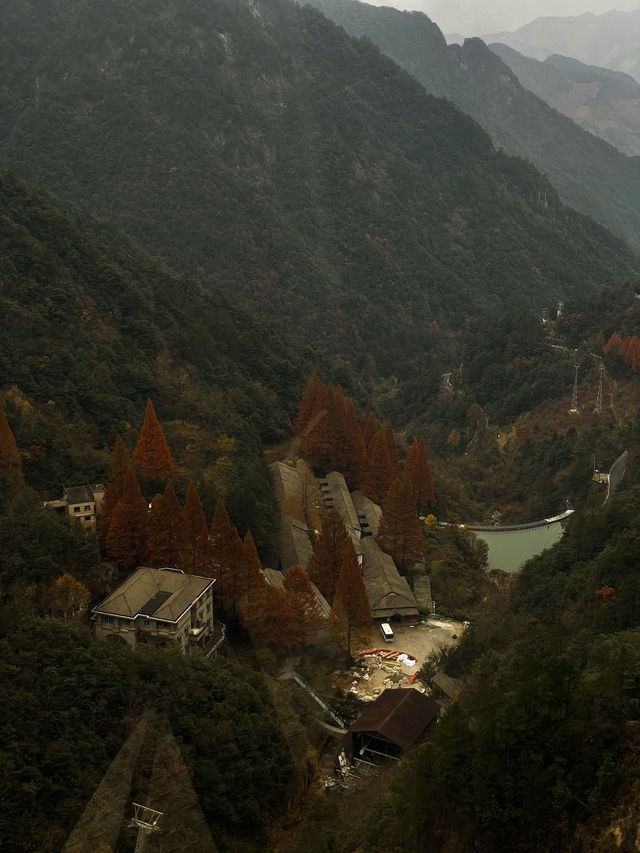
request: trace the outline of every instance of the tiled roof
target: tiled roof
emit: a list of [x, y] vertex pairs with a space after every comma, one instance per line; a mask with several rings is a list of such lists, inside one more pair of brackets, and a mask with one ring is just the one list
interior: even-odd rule
[[390, 617], [394, 615], [417, 616], [418, 612], [417, 604], [406, 579], [400, 575], [392, 558], [383, 552], [374, 540], [370, 537], [366, 537], [361, 542], [363, 557], [363, 577], [373, 617], [377, 618]]
[[112, 592], [93, 612], [105, 613], [111, 615], [132, 618], [139, 614], [153, 615], [154, 619], [175, 622], [214, 581], [210, 578], [185, 574], [174, 570], [165, 570], [141, 567]]

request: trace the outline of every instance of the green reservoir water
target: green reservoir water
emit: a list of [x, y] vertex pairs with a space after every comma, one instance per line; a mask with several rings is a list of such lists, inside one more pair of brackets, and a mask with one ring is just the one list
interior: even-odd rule
[[562, 522], [558, 521], [539, 527], [512, 531], [494, 532], [490, 530], [473, 530], [477, 536], [487, 542], [489, 548], [488, 563], [490, 569], [501, 569], [508, 572], [518, 572], [528, 559], [540, 553], [560, 540], [563, 532]]

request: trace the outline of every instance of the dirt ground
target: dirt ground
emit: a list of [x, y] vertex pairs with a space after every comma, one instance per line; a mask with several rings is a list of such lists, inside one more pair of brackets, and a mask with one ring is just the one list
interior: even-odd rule
[[355, 654], [380, 650], [378, 654], [373, 654], [360, 657], [356, 663], [347, 670], [338, 670], [333, 673], [334, 684], [346, 693], [356, 694], [364, 701], [372, 701], [386, 688], [413, 686], [422, 690], [421, 683], [407, 684], [418, 671], [429, 654], [442, 648], [456, 643], [464, 630], [464, 624], [434, 616], [425, 621], [409, 624], [392, 623], [395, 636], [393, 643], [385, 643], [382, 639], [378, 624], [372, 628], [368, 648], [355, 649]]

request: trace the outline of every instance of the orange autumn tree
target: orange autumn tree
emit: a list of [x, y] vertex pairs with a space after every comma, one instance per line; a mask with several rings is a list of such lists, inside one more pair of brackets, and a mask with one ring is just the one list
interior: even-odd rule
[[147, 517], [147, 553], [145, 561], [149, 566], [158, 568], [165, 567], [177, 567], [184, 548], [184, 525], [181, 508], [171, 480], [169, 480], [163, 493], [154, 496]]
[[255, 647], [268, 647], [277, 654], [284, 654], [301, 645], [303, 641], [303, 632], [299, 614], [292, 606], [285, 592], [276, 587], [264, 582], [264, 586], [260, 588], [258, 603], [252, 607], [245, 627], [249, 632]]
[[240, 623], [245, 630], [249, 630], [259, 624], [265, 611], [267, 585], [261, 570], [261, 564], [252, 534], [248, 530], [243, 541], [243, 550], [239, 570], [233, 575], [233, 595], [236, 611], [240, 619]]
[[435, 499], [434, 489], [428, 465], [424, 443], [424, 438], [414, 439], [405, 461], [404, 472], [412, 487], [414, 498], [414, 506], [418, 515], [422, 516], [426, 515]]
[[122, 497], [125, 476], [127, 472], [131, 468], [127, 452], [122, 438], [118, 435], [112, 455], [111, 467], [97, 521], [99, 539], [103, 548], [106, 548], [106, 540], [113, 512]]
[[65, 620], [81, 618], [87, 611], [90, 602], [91, 596], [87, 587], [67, 572], [58, 577], [47, 591], [46, 596], [47, 605], [55, 616], [59, 610]]
[[368, 404], [367, 405], [361, 421], [361, 432], [367, 453], [369, 452], [372, 443], [379, 430], [376, 419]]
[[400, 463], [395, 436], [391, 423], [387, 421], [383, 429], [388, 448], [392, 471], [394, 478], [400, 471]]
[[384, 551], [391, 556], [398, 567], [406, 570], [415, 563], [424, 559], [424, 547], [420, 522], [414, 504], [414, 495], [411, 482], [405, 476], [399, 476], [394, 481], [384, 501], [383, 510], [377, 537], [377, 542]]
[[341, 565], [332, 608], [332, 627], [338, 641], [345, 650], [348, 659], [351, 659], [352, 647], [355, 642], [360, 648], [367, 646], [372, 623], [370, 607], [362, 574], [353, 543], [348, 539]]
[[0, 402], [0, 476], [5, 476], [12, 484], [17, 485], [23, 481], [23, 477], [20, 454], [13, 434], [11, 430], [2, 404]]
[[148, 398], [144, 419], [133, 455], [134, 460], [140, 471], [145, 478], [155, 481], [162, 481], [167, 479], [171, 474], [175, 466], [172, 456], [161, 426], [157, 418], [152, 402]]
[[243, 558], [243, 544], [236, 528], [231, 523], [223, 501], [218, 501], [211, 525], [209, 539], [209, 556], [211, 564], [211, 572], [216, 581], [213, 592], [220, 603], [233, 603], [233, 595], [234, 577], [240, 569], [240, 565]]
[[346, 544], [350, 540], [340, 514], [333, 508], [327, 513], [320, 533], [314, 547], [307, 569], [309, 578], [318, 588], [325, 597], [331, 602], [334, 594]]
[[124, 478], [122, 496], [113, 511], [106, 539], [106, 546], [107, 554], [125, 568], [132, 568], [139, 564], [146, 552], [146, 505], [133, 470], [129, 467]]
[[314, 418], [324, 409], [328, 408], [329, 394], [327, 387], [321, 381], [315, 371], [305, 390], [298, 414], [294, 424], [294, 433], [299, 436]]
[[368, 459], [360, 485], [361, 489], [371, 500], [381, 506], [394, 478], [393, 464], [390, 457], [387, 438], [383, 430], [377, 430], [369, 449]]
[[341, 386], [337, 386], [329, 395], [328, 405], [308, 425], [301, 437], [301, 451], [311, 467], [326, 473], [334, 470], [342, 472], [350, 486], [357, 486], [364, 455], [364, 444], [359, 426], [351, 403], [346, 403]]
[[311, 642], [315, 637], [323, 619], [318, 600], [307, 574], [298, 564], [289, 568], [284, 578], [284, 588], [289, 604], [298, 615], [302, 642], [307, 643]]
[[191, 480], [186, 495], [182, 515], [183, 530], [182, 553], [180, 557], [180, 568], [190, 574], [210, 576], [208, 545], [208, 527], [200, 499], [194, 482]]

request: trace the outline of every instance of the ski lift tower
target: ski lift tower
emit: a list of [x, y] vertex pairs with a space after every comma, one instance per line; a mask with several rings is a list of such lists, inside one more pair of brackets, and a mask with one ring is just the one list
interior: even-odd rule
[[601, 361], [599, 368], [599, 382], [595, 410], [594, 410], [596, 414], [601, 414], [603, 409], [603, 380], [605, 369], [604, 365]]
[[159, 822], [164, 813], [136, 803], [132, 803], [134, 810], [134, 815], [129, 822], [128, 826], [137, 830], [137, 839], [135, 849], [135, 853], [142, 853], [148, 836], [152, 833], [160, 831]]
[[578, 405], [578, 374], [579, 364], [574, 365], [575, 370], [574, 383], [573, 388], [571, 408], [570, 407], [569, 413], [575, 414], [579, 414]]

